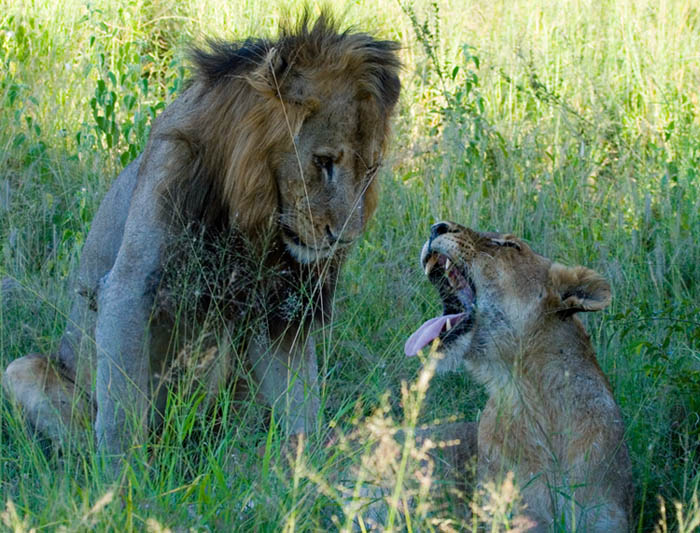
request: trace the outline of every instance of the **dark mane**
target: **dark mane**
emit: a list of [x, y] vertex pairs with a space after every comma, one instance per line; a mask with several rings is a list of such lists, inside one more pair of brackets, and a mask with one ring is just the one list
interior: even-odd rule
[[378, 40], [365, 33], [353, 32], [352, 27], [340, 32], [338, 21], [327, 11], [323, 11], [315, 21], [307, 8], [296, 24], [288, 22], [281, 24], [278, 40], [250, 38], [240, 41], [229, 41], [218, 39], [208, 39], [205, 47], [192, 47], [189, 55], [195, 72], [194, 79], [202, 81], [211, 86], [236, 76], [240, 76], [261, 64], [271, 49], [275, 49], [282, 60], [275, 68], [275, 73], [281, 80], [293, 64], [324, 64], [329, 71], [353, 69], [349, 61], [353, 55], [367, 65], [375, 64], [376, 68], [366, 72], [369, 84], [379, 88], [378, 102], [386, 104], [391, 109], [397, 102], [400, 90], [399, 77], [388, 75], [399, 70], [400, 64], [396, 55], [399, 45], [396, 41]]
[[243, 41], [227, 41], [215, 39], [207, 39], [207, 48], [193, 47], [190, 51], [190, 58], [195, 70], [195, 77], [208, 82], [211, 86], [233, 76], [240, 75], [261, 62], [271, 47], [271, 41], [250, 38]]

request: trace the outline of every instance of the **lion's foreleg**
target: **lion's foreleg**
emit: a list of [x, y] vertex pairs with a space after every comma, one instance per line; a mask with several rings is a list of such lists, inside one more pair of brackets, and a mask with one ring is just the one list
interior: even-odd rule
[[57, 355], [60, 362], [68, 371], [74, 382], [85, 391], [91, 392], [93, 387], [96, 365], [94, 336], [96, 320], [96, 313], [90, 309], [90, 301], [81, 294], [77, 294], [72, 307], [60, 344]]
[[153, 184], [145, 183], [142, 191], [137, 188], [126, 224], [123, 239], [114, 266], [98, 290], [98, 312], [95, 337], [97, 353], [96, 396], [98, 410], [95, 425], [98, 447], [104, 453], [114, 456], [122, 455], [131, 445], [144, 442], [149, 411], [149, 374], [148, 327], [158, 280], [165, 230], [157, 219], [157, 212], [154, 208], [153, 191], [147, 190]]
[[259, 386], [259, 393], [267, 404], [274, 408], [277, 418], [281, 421], [283, 430], [289, 435], [300, 433], [311, 433], [315, 430], [320, 406], [317, 363], [313, 338], [310, 335], [301, 340], [279, 339], [275, 341], [254, 339], [249, 346], [249, 357], [255, 378]]
[[99, 301], [99, 310], [96, 331], [97, 355], [96, 394], [98, 410], [95, 424], [98, 448], [109, 455], [119, 455], [124, 453], [130, 445], [143, 441], [148, 411], [148, 386], [149, 360], [146, 352], [147, 338], [146, 330], [151, 304], [143, 295], [133, 295], [134, 289], [122, 286], [117, 279], [108, 282]]

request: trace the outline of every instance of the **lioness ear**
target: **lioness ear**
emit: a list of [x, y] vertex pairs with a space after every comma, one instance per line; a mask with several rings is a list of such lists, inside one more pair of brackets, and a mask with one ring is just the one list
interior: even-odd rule
[[590, 269], [581, 266], [567, 267], [558, 263], [552, 263], [549, 272], [549, 276], [555, 290], [559, 295], [561, 301], [559, 312], [566, 316], [579, 312], [599, 311], [608, 306], [611, 300], [611, 292], [609, 284], [601, 275]]

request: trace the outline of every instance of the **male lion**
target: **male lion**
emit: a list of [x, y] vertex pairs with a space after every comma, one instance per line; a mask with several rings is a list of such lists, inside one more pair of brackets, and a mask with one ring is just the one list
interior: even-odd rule
[[[232, 357], [243, 349], [263, 400], [278, 409], [277, 418], [290, 435], [313, 429], [319, 410], [317, 367], [311, 330], [328, 318], [339, 270], [351, 244], [357, 240], [376, 207], [377, 197], [375, 178], [388, 139], [389, 121], [400, 93], [398, 44], [351, 31], [341, 32], [326, 13], [312, 23], [306, 14], [296, 27], [284, 27], [278, 40], [250, 39], [243, 42], [210, 42], [209, 48], [194, 50], [194, 75], [184, 91], [154, 122], [145, 151], [120, 174], [102, 202], [85, 243], [77, 279], [76, 297], [57, 356], [28, 355], [9, 364], [2, 381], [34, 427], [54, 440], [64, 439], [79, 418], [93, 418], [99, 450], [120, 458], [130, 444], [141, 441], [153, 403], [158, 411], [164, 406], [164, 377], [189, 346], [200, 345], [207, 360], [193, 366], [207, 366], [205, 390], [212, 391], [236, 377]], [[184, 292], [187, 264], [200, 284], [179, 300], [193, 316], [179, 317], [171, 295]], [[219, 317], [216, 345], [202, 331], [215, 322]]]
[[535, 529], [545, 531], [557, 525], [586, 531], [607, 532], [628, 530], [632, 493], [631, 467], [624, 439], [624, 425], [610, 386], [598, 364], [589, 338], [575, 313], [605, 309], [611, 299], [609, 284], [596, 272], [580, 266], [568, 268], [533, 252], [523, 241], [511, 235], [477, 232], [448, 221], [432, 225], [431, 235], [421, 251], [421, 263], [430, 281], [438, 288], [445, 313], [424, 323], [406, 342], [406, 355], [413, 355], [438, 337], [445, 369], [462, 360], [476, 379], [486, 387], [489, 397], [478, 424], [478, 429], [465, 439], [464, 449], [476, 449], [478, 479], [501, 481], [510, 470], [521, 488], [526, 513], [536, 524]]

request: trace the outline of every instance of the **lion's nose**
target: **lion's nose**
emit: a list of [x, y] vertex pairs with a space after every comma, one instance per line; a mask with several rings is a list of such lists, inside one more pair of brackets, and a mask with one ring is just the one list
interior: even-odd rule
[[338, 239], [338, 235], [334, 234], [329, 225], [327, 225], [326, 228], [326, 232], [328, 240], [330, 245], [332, 245], [336, 243]]
[[450, 228], [449, 223], [440, 221], [434, 224], [431, 227], [430, 239], [432, 240], [448, 232]]

